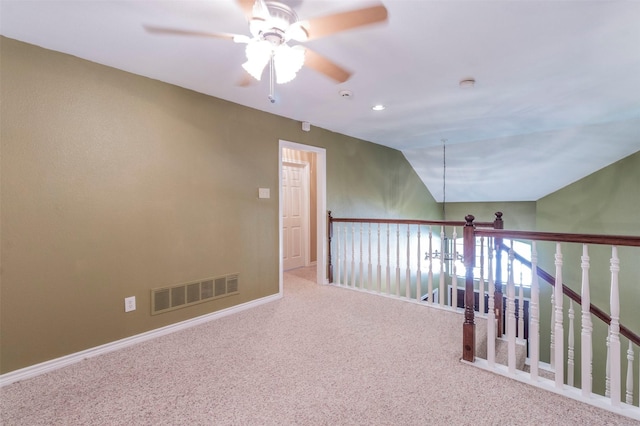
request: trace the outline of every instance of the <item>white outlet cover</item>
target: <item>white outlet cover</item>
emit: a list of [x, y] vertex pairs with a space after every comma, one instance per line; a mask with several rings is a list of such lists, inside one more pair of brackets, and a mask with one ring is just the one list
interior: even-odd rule
[[125, 312], [130, 312], [136, 310], [136, 300], [135, 296], [131, 296], [133, 297], [129, 297], [125, 298]]

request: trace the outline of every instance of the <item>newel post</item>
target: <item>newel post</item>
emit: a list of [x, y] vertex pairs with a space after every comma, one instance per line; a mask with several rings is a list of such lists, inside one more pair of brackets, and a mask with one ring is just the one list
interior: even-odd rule
[[465, 218], [466, 223], [463, 231], [464, 251], [464, 262], [466, 271], [465, 290], [465, 300], [463, 332], [463, 360], [471, 362], [475, 362], [475, 332], [474, 309], [474, 275], [473, 271], [475, 264], [475, 250], [474, 215], [467, 215]]
[[328, 223], [327, 230], [328, 236], [327, 234], [328, 243], [327, 250], [328, 260], [327, 264], [328, 272], [328, 279], [329, 283], [333, 283], [333, 269], [332, 260], [331, 245], [333, 234], [333, 220], [332, 216], [331, 211], [327, 211], [327, 219]]
[[[502, 337], [504, 333], [503, 328], [503, 316], [504, 312], [503, 301], [503, 288], [502, 265], [502, 248], [501, 250], [502, 241], [502, 237], [496, 237], [494, 243], [494, 247], [496, 247], [495, 289], [494, 296], [494, 307], [495, 311], [494, 313], [497, 324], [497, 337]], [[502, 219], [503, 213], [501, 212], [496, 212], [493, 228], [496, 229], [504, 229], [504, 223]]]

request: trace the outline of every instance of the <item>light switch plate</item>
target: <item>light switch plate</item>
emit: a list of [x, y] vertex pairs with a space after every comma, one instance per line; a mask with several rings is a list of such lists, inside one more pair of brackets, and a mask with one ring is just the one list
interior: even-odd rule
[[267, 199], [270, 198], [270, 189], [268, 188], [259, 188], [259, 198], [263, 199]]
[[133, 296], [125, 298], [125, 312], [128, 312], [136, 310], [136, 300], [135, 296]]

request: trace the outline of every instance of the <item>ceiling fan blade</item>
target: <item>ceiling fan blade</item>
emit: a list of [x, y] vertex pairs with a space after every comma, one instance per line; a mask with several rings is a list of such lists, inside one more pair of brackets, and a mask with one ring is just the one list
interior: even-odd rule
[[235, 34], [225, 33], [217, 33], [200, 31], [186, 30], [172, 28], [158, 27], [145, 25], [144, 27], [147, 32], [154, 34], [178, 35], [185, 36], [191, 36], [204, 37], [226, 39], [234, 41], [243, 37]]
[[256, 79], [252, 77], [249, 73], [245, 71], [241, 77], [240, 77], [236, 83], [237, 86], [242, 87], [248, 87], [254, 85], [257, 81]]
[[242, 10], [247, 20], [251, 20], [253, 16], [253, 9], [255, 4], [255, 0], [236, 0], [238, 4]]
[[351, 73], [325, 57], [312, 50], [305, 48], [306, 52], [305, 55], [305, 61], [304, 65], [340, 83], [347, 81], [351, 77]]
[[300, 24], [304, 29], [308, 35], [307, 40], [312, 40], [339, 32], [367, 25], [386, 21], [388, 17], [387, 9], [382, 5], [378, 5], [354, 10], [301, 21]]

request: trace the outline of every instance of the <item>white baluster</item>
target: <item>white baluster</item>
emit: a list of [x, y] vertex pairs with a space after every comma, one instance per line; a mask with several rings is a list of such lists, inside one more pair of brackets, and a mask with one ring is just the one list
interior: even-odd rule
[[484, 249], [485, 251], [484, 242], [484, 237], [481, 237], [480, 242], [480, 266], [479, 289], [479, 314], [483, 316], [485, 315], [485, 292], [484, 269]]
[[396, 233], [396, 267], [395, 290], [395, 295], [399, 297], [400, 293], [400, 239], [400, 235], [399, 224], [397, 224]]
[[434, 303], [433, 296], [433, 267], [432, 269], [433, 262], [432, 239], [432, 229], [429, 225], [428, 238], [429, 253], [428, 262], [428, 300], [429, 305]]
[[488, 264], [488, 279], [489, 287], [487, 327], [487, 360], [490, 367], [493, 367], [495, 363], [495, 342], [497, 329], [494, 297], [495, 289], [495, 285], [493, 271], [493, 241], [492, 239], [488, 241], [488, 255], [489, 259]]
[[511, 241], [511, 247], [509, 253], [509, 269], [507, 284], [507, 327], [508, 349], [508, 370], [510, 374], [515, 374], [516, 368], [516, 327], [515, 304], [515, 289], [513, 263], [514, 258], [513, 241]]
[[522, 281], [523, 279], [522, 275], [522, 271], [520, 271], [520, 282], [519, 286], [518, 307], [518, 339], [525, 341], [524, 340], [524, 293]]
[[373, 280], [372, 256], [371, 230], [371, 223], [369, 223], [368, 226], [368, 270], [366, 287], [367, 289], [371, 288]]
[[354, 289], [356, 286], [356, 275], [355, 270], [356, 272], [355, 251], [356, 240], [355, 235], [355, 223], [356, 222], [352, 223], [352, 227], [351, 250], [351, 285]]
[[551, 307], [551, 311], [550, 334], [550, 366], [551, 370], [555, 370], [555, 335], [554, 337], [555, 329], [555, 288], [551, 294], [551, 301], [550, 299]]
[[583, 397], [590, 397], [592, 390], [592, 330], [593, 330], [590, 312], [590, 298], [589, 277], [590, 259], [588, 255], [588, 246], [583, 243], [583, 254], [581, 258], [582, 278], [582, 285], [581, 290], [582, 304], [581, 353], [581, 370], [582, 392]]
[[574, 321], [575, 315], [573, 305], [573, 300], [570, 300], [568, 316], [569, 318], [568, 341], [568, 349], [567, 372], [567, 384], [573, 387], [574, 383]]
[[343, 257], [343, 285], [348, 286], [349, 283], [348, 278], [348, 247], [347, 243], [348, 239], [348, 225], [346, 222], [344, 225], [344, 236], [343, 234], [344, 239], [343, 241], [344, 243], [343, 248], [344, 246]]
[[441, 243], [440, 262], [439, 285], [439, 305], [444, 307], [445, 303], [445, 270], [444, 266], [445, 248], [445, 237], [444, 226], [441, 226]]
[[381, 274], [382, 276], [381, 269], [381, 245], [380, 240], [381, 230], [380, 223], [378, 223], [377, 230], [377, 258], [376, 281], [376, 290], [379, 294], [381, 290]]
[[407, 224], [407, 237], [406, 254], [407, 264], [406, 262], [405, 286], [405, 296], [408, 300], [411, 296], [411, 280], [410, 257], [410, 226], [411, 225]]
[[536, 242], [532, 241], [532, 266], [531, 270], [532, 274], [530, 310], [530, 318], [529, 337], [530, 367], [531, 377], [533, 381], [537, 381], [538, 376], [539, 356], [540, 341], [539, 324], [539, 286], [537, 270], [537, 264], [538, 260]]
[[611, 315], [610, 332], [610, 378], [611, 404], [615, 407], [619, 406], [621, 401], [621, 374], [620, 357], [619, 320], [620, 316], [619, 301], [618, 275], [619, 269], [619, 261], [617, 253], [617, 247], [613, 245], [612, 249], [611, 268], [611, 281], [610, 304]]
[[389, 223], [387, 223], [386, 234], [386, 273], [385, 277], [386, 283], [386, 290], [388, 296], [390, 293], [391, 280], [390, 277], [390, 227]]
[[611, 385], [610, 376], [610, 329], [608, 328], [606, 340], [606, 358], [605, 381], [605, 397], [611, 397], [610, 390], [610, 383]]
[[630, 340], [627, 352], [627, 367], [626, 388], [625, 403], [632, 405], [633, 403], [633, 385], [634, 387], [633, 378], [633, 370], [634, 352], [632, 347], [632, 343]]
[[451, 255], [450, 254], [452, 265], [451, 293], [450, 306], [454, 309], [458, 309], [458, 298], [457, 289], [458, 281], [456, 261], [457, 259], [456, 245], [457, 233], [456, 227], [454, 227], [452, 237], [453, 243], [453, 247]]
[[341, 243], [340, 245], [341, 237], [341, 233], [340, 231], [341, 227], [339, 223], [335, 223], [336, 235], [336, 276], [335, 276], [337, 285], [340, 285], [341, 277], [341, 266], [342, 262], [341, 255]]
[[561, 251], [561, 247], [560, 243], [556, 243], [555, 266], [556, 264], [556, 281], [554, 290], [555, 312], [554, 348], [555, 352], [555, 382], [556, 388], [563, 388], [564, 376], [564, 340], [563, 317], [563, 286], [562, 273], [563, 257]]
[[361, 221], [359, 229], [359, 285], [360, 289], [364, 289], [364, 279], [363, 272], [364, 274], [363, 252], [363, 224]]
[[417, 230], [417, 260], [416, 283], [416, 300], [420, 303], [422, 295], [421, 282], [421, 233], [420, 226], [418, 223]]

